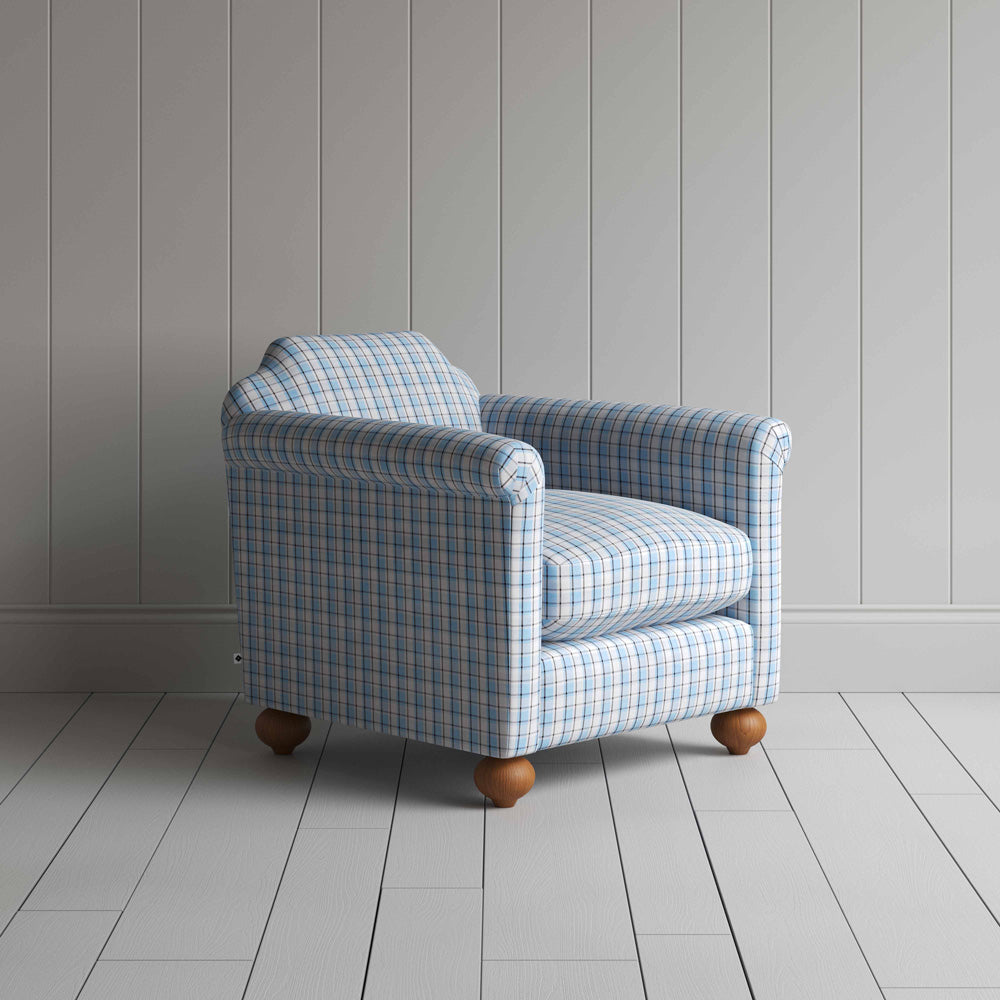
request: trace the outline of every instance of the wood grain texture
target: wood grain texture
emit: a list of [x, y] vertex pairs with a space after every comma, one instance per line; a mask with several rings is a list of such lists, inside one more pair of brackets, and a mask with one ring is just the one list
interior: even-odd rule
[[367, 1000], [394, 1000], [404, 996], [411, 1000], [463, 1000], [479, 996], [481, 969], [481, 912], [483, 895], [480, 889], [443, 889], [410, 888], [382, 890], [364, 995]]
[[460, 751], [410, 741], [406, 748], [383, 882], [385, 887], [481, 887], [483, 859], [483, 798], [473, 784], [473, 771], [479, 757]]
[[680, 0], [600, 0], [592, 5], [591, 47], [592, 297], [592, 344], [594, 398], [670, 403], [679, 402], [680, 158]]
[[176, 1000], [182, 996], [185, 1000], [241, 1000], [251, 967], [251, 962], [211, 962], [99, 961], [94, 968], [80, 996], [80, 1000], [165, 1000]]
[[0, 802], [7, 795], [84, 701], [85, 694], [5, 694], [0, 697]]
[[723, 935], [638, 935], [637, 939], [647, 1000], [671, 1000], [682, 997], [686, 1000], [750, 1000], [750, 992], [733, 939], [728, 932]]
[[681, 205], [682, 299], [682, 403], [760, 413], [769, 413], [769, 373], [768, 230], [769, 220], [768, 128], [769, 62], [768, 7], [766, 0], [716, 0], [684, 4], [682, 23], [682, 201]]
[[135, 602], [138, 594], [138, 344], [139, 312], [137, 267], [138, 229], [138, 6], [130, 0], [95, 0], [90, 4], [53, 0], [51, 14], [51, 598], [56, 602]]
[[236, 696], [231, 693], [166, 693], [140, 732], [132, 749], [181, 749], [206, 750], [210, 745], [234, 702]]
[[605, 768], [635, 934], [704, 934], [729, 933], [724, 911], [666, 728], [661, 726], [602, 739]]
[[598, 765], [539, 765], [536, 786], [513, 810], [486, 809], [483, 959], [518, 960], [635, 960], [636, 950], [603, 769]]
[[1000, 813], [991, 801], [981, 794], [969, 795], [942, 794], [938, 795], [915, 795], [918, 806], [992, 914], [1000, 922], [1000, 868], [997, 864], [996, 845], [1000, 843]]
[[[346, 0], [322, 5], [322, 167], [322, 331], [328, 334], [407, 329], [409, 325], [409, 177], [408, 132], [409, 68], [408, 8], [406, 0]], [[303, 8], [315, 20], [315, 2]]]
[[862, 218], [862, 407], [863, 459], [862, 463], [863, 601], [874, 603], [943, 603], [949, 601], [948, 282], [948, 75], [949, 59], [948, 4], [937, 0], [867, 0], [862, 6], [862, 179], [864, 199]]
[[765, 749], [872, 749], [872, 742], [839, 694], [825, 693], [782, 693], [777, 701], [766, 706], [768, 729], [764, 742]]
[[887, 989], [883, 991], [886, 1000], [1000, 1000], [1000, 989], [923, 989], [919, 990], [904, 988], [900, 989]]
[[501, 29], [501, 283], [502, 327], [501, 384], [502, 391], [587, 399], [590, 395], [588, 167], [589, 153], [589, 30], [587, 5], [572, 0], [552, 0], [542, 5], [526, 0], [504, 0]]
[[844, 695], [844, 699], [869, 734], [897, 777], [911, 794], [958, 793], [978, 793], [978, 787], [939, 738], [901, 693], [851, 693]]
[[127, 752], [61, 849], [23, 906], [27, 910], [123, 910], [176, 810], [205, 754], [203, 750], [132, 750]]
[[0, 928], [6, 925], [41, 876], [116, 765], [158, 700], [157, 695], [93, 695], [67, 724], [27, 774], [0, 805], [0, 842], [3, 846], [4, 865], [0, 866]]
[[6, 1000], [75, 1000], [117, 919], [117, 912], [45, 913], [18, 913], [0, 939], [0, 995]]
[[483, 392], [496, 392], [499, 385], [499, 110], [498, 106], [499, 24], [497, 4], [489, 1], [424, 0], [412, 6], [410, 123], [412, 151], [412, 326], [425, 332], [452, 362], [469, 373]]
[[110, 959], [249, 960], [255, 954], [291, 845], [326, 733], [326, 725], [316, 725], [309, 740], [291, 757], [277, 757], [259, 743], [252, 729], [258, 706], [239, 704], [233, 707], [101, 957]]
[[0, 133], [5, 137], [0, 149], [0, 297], [4, 308], [0, 326], [4, 362], [0, 369], [0, 425], [18, 428], [18, 433], [5, 434], [0, 445], [0, 467], [18, 472], [0, 477], [0, 508], [6, 513], [0, 526], [0, 602], [41, 603], [48, 601], [48, 208], [48, 7], [33, 0], [9, 0], [0, 7]]
[[921, 694], [908, 695], [912, 703], [986, 794], [1000, 808], [1000, 759], [998, 755], [995, 736], [997, 721], [1000, 716], [1000, 693], [952, 694]]
[[641, 1000], [644, 996], [642, 979], [638, 963], [634, 961], [487, 961], [483, 963], [483, 1000], [506, 1000], [515, 996], [520, 1000]]
[[268, 0], [233, 0], [231, 15], [231, 374], [235, 379], [255, 370], [268, 343], [280, 336], [315, 333], [319, 325], [319, 125], [318, 121], [319, 79], [318, 15], [315, 0], [291, 0], [276, 6]]
[[859, 97], [859, 4], [807, 0], [775, 0], [771, 5], [771, 264], [772, 412], [789, 422], [795, 432], [795, 473], [784, 482], [782, 573], [783, 598], [788, 603], [854, 604], [859, 601], [859, 462], [860, 458], [859, 221], [860, 200]]
[[276, 997], [360, 996], [379, 896], [379, 880], [383, 866], [388, 832], [380, 830], [303, 830], [298, 832], [246, 991], [246, 1000], [263, 1000]]
[[1000, 7], [975, 0], [953, 0], [951, 7], [951, 192], [952, 500], [952, 599], [957, 603], [1000, 603], [1000, 581], [995, 570], [1000, 557], [1000, 525], [995, 515], [997, 497], [1000, 493], [1000, 473], [996, 462], [982, 460], [1000, 438], [1000, 418], [995, 407], [982, 405], [995, 395], [990, 373], [1000, 370], [1000, 339], [994, 334], [1000, 323], [1000, 289], [995, 277], [1000, 269], [1000, 248], [995, 237], [1000, 225], [1000, 193], [994, 180], [1000, 171], [1000, 104], [992, 98], [1000, 89], [1000, 69], [995, 55], [1000, 35]]
[[880, 985], [901, 987], [954, 986], [978, 987], [1000, 985], [1000, 929], [876, 750], [773, 750], [768, 753], [811, 843]]
[[229, 21], [227, 0], [143, 0], [141, 18], [141, 373], [141, 508], [140, 592], [143, 602], [224, 603], [229, 599], [227, 513], [217, 422], [221, 399], [228, 388], [229, 233], [228, 92]]
[[881, 993], [795, 817], [789, 812], [702, 812], [699, 820], [754, 993], [772, 1000], [844, 1000], [879, 1000]]
[[492, 804], [495, 808], [512, 808], [518, 800], [530, 791], [535, 781], [535, 772], [532, 763], [524, 757], [506, 758], [484, 757], [477, 765], [474, 771], [474, 781], [478, 789]]
[[391, 826], [405, 742], [402, 738], [363, 730], [335, 723], [331, 726], [300, 826], [304, 828], [387, 828]]
[[700, 717], [669, 724], [668, 728], [693, 806], [696, 810], [786, 810], [790, 808], [787, 800], [762, 749], [757, 745], [746, 756], [733, 757], [711, 737], [708, 718]]

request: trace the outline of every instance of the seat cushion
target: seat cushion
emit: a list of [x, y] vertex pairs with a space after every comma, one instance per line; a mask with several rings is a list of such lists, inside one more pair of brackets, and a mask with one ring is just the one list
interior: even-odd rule
[[633, 628], [699, 618], [732, 605], [747, 593], [751, 584], [752, 558], [749, 537], [737, 528], [693, 512], [653, 502], [587, 492], [546, 489], [543, 534], [543, 640], [561, 640], [607, 634]]

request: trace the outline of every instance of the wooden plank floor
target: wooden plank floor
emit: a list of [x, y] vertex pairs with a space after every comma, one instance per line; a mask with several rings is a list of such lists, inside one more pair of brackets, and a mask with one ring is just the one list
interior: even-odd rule
[[0, 998], [247, 1000], [280, 996], [353, 1000], [668, 1000], [973, 1000], [1000, 997], [1000, 754], [996, 750], [1000, 695], [789, 694], [767, 709], [769, 736], [745, 758], [732, 758], [710, 738], [705, 718], [536, 754], [537, 786], [514, 810], [493, 810], [472, 786], [473, 756], [321, 723], [293, 758], [277, 758], [254, 740], [254, 710], [231, 695], [121, 695], [0, 694], [0, 981]]

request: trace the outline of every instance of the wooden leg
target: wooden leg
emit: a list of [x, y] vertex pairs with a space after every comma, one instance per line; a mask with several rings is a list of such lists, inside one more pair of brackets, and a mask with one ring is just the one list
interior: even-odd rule
[[533, 786], [535, 779], [535, 771], [530, 761], [523, 757], [505, 759], [485, 756], [478, 764], [474, 772], [474, 778], [477, 788], [486, 796], [491, 799], [496, 808], [512, 808], [518, 799], [527, 793]]
[[288, 755], [307, 738], [311, 730], [311, 721], [308, 717], [275, 709], [267, 708], [260, 713], [255, 722], [255, 731], [260, 740], [271, 748], [277, 755]]
[[767, 729], [765, 717], [756, 708], [745, 708], [716, 714], [711, 721], [711, 731], [716, 740], [728, 749], [729, 753], [735, 755], [743, 755], [763, 739]]

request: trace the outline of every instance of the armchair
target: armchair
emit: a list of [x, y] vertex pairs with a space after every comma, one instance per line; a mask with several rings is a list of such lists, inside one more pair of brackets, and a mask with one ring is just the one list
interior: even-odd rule
[[778, 690], [781, 474], [790, 448], [788, 430], [779, 420], [720, 411], [479, 394], [471, 381], [418, 333], [280, 339], [270, 346], [259, 369], [229, 390], [222, 413], [245, 696], [265, 708], [256, 725], [261, 739], [279, 753], [289, 753], [308, 733], [312, 716], [484, 754], [474, 778], [496, 806], [512, 806], [532, 785], [535, 773], [525, 756], [537, 750], [694, 715], [713, 714], [712, 732], [733, 753], [745, 753], [765, 735], [760, 706], [775, 699]]

